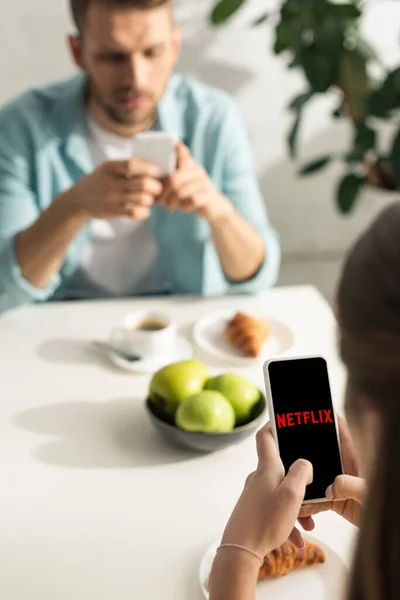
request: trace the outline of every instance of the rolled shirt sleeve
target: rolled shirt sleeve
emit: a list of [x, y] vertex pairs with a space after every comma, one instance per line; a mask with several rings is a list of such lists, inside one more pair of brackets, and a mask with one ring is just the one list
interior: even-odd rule
[[215, 247], [211, 240], [205, 250], [205, 273], [214, 275], [210, 279], [205, 278], [203, 283], [205, 294], [219, 288], [221, 293], [225, 292], [240, 293], [256, 293], [276, 284], [279, 274], [281, 255], [279, 239], [269, 220], [265, 203], [260, 188], [254, 166], [250, 142], [242, 119], [234, 103], [229, 100], [222, 120], [218, 138], [219, 150], [223, 163], [222, 167], [223, 181], [221, 192], [229, 198], [240, 215], [261, 235], [265, 245], [265, 258], [257, 273], [249, 280], [237, 283], [229, 280], [224, 274]]
[[26, 280], [23, 276], [15, 254], [15, 236], [34, 222], [39, 217], [39, 212], [34, 195], [29, 187], [28, 180], [28, 167], [23, 157], [16, 155], [11, 162], [0, 146], [0, 313], [29, 303], [45, 301], [51, 297], [60, 284], [60, 275], [56, 274], [44, 288], [36, 288]]

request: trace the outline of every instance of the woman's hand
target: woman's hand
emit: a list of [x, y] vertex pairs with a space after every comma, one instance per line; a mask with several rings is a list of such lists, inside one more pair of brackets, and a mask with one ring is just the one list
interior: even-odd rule
[[299, 460], [294, 463], [286, 476], [269, 423], [257, 433], [258, 468], [248, 477], [245, 487], [224, 532], [222, 543], [242, 545], [252, 550], [262, 557], [285, 542], [289, 537], [293, 543], [301, 547], [303, 543], [301, 535], [294, 527], [300, 508], [305, 496], [306, 486], [312, 482], [312, 465], [308, 461]]
[[[290, 538], [292, 542], [301, 547], [303, 543], [301, 535], [294, 527], [305, 494], [306, 486], [312, 482], [312, 466], [308, 461], [300, 460], [293, 464], [286, 477], [269, 424], [257, 433], [258, 466], [255, 472], [249, 476], [242, 494], [225, 529], [221, 544], [233, 544], [243, 546], [249, 549], [261, 558]], [[229, 546], [220, 549], [214, 561], [210, 581], [210, 600], [254, 600], [260, 564], [256, 556], [241, 549]]]
[[358, 476], [360, 472], [353, 441], [348, 427], [345, 421], [339, 417], [338, 420], [342, 457], [345, 474], [338, 476], [331, 486], [327, 489], [326, 496], [329, 502], [310, 504], [303, 506], [300, 511], [299, 522], [306, 531], [312, 531], [315, 526], [312, 516], [322, 512], [332, 510], [354, 525], [359, 525], [366, 487], [365, 480]]

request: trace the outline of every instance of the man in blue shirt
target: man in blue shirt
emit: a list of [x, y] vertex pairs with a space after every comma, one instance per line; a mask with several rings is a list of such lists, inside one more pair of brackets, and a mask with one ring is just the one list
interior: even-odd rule
[[[172, 73], [181, 48], [180, 31], [173, 25], [172, 0], [70, 0], [78, 34], [69, 38], [72, 55], [82, 74], [71, 80], [22, 95], [0, 111], [0, 312], [26, 303], [50, 300], [126, 296], [160, 293], [216, 295], [231, 292], [255, 292], [276, 283], [280, 259], [279, 241], [268, 220], [253, 167], [248, 139], [234, 104], [226, 94]], [[134, 157], [134, 135], [148, 130], [170, 132], [179, 140], [177, 170], [164, 181], [155, 166]]]

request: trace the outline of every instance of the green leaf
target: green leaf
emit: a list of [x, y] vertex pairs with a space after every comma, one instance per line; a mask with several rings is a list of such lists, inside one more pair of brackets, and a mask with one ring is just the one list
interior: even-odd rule
[[354, 137], [352, 150], [350, 152], [345, 158], [346, 161], [350, 163], [353, 162], [361, 162], [363, 159], [367, 151], [375, 148], [376, 142], [376, 131], [367, 126], [364, 122], [358, 126]]
[[361, 12], [359, 8], [354, 4], [346, 3], [348, 4], [332, 4], [330, 8], [335, 16], [335, 17], [348, 20], [353, 20], [357, 19], [361, 16]]
[[342, 213], [347, 214], [351, 212], [354, 207], [356, 202], [363, 187], [366, 183], [365, 178], [359, 175], [352, 173], [344, 176], [340, 182], [337, 191], [337, 203], [339, 208]]
[[300, 173], [300, 175], [308, 175], [316, 172], [322, 169], [328, 165], [332, 160], [332, 156], [327, 156], [314, 160], [301, 168]]
[[210, 17], [211, 23], [214, 25], [219, 25], [227, 21], [247, 0], [220, 0], [213, 10]]
[[254, 21], [253, 20], [252, 26], [256, 27], [261, 25], [265, 23], [269, 18], [269, 14], [266, 13], [266, 14], [261, 15], [259, 18]]
[[367, 62], [364, 56], [356, 49], [352, 50], [344, 50], [341, 55], [339, 75], [339, 83], [345, 98], [345, 103], [351, 117], [356, 124], [363, 121], [367, 112], [368, 102], [368, 97], [370, 92], [369, 81], [367, 70]]
[[392, 146], [390, 161], [392, 168], [393, 174], [398, 185], [400, 185], [400, 131], [398, 131], [395, 136]]
[[290, 45], [291, 35], [291, 29], [287, 22], [282, 21], [276, 26], [275, 37], [274, 51], [276, 54], [280, 54], [285, 50], [289, 49]]
[[311, 0], [303, 0], [300, 2], [297, 0], [284, 0], [281, 7], [281, 14], [283, 19], [286, 20], [297, 19], [302, 11], [306, 10], [308, 13], [312, 7], [310, 1]]
[[288, 136], [288, 140], [289, 152], [292, 159], [296, 157], [297, 153], [297, 139], [301, 121], [302, 111], [298, 110], [292, 127], [290, 131]]
[[310, 100], [313, 95], [313, 91], [310, 90], [306, 92], [301, 94], [300, 94], [294, 98], [291, 102], [288, 107], [289, 110], [293, 110], [296, 111], [300, 109]]
[[332, 53], [331, 57], [317, 52], [313, 52], [312, 49], [304, 49], [302, 53], [302, 59], [301, 59], [305, 74], [309, 83], [314, 90], [319, 93], [325, 93], [330, 87], [336, 83], [336, 70], [333, 64], [336, 62], [336, 58]]
[[[325, 92], [333, 85], [337, 84], [339, 71], [340, 58], [343, 50], [344, 34], [344, 24], [339, 20], [329, 15], [323, 19], [321, 24], [316, 25], [315, 29], [303, 28], [301, 34], [297, 40], [296, 51], [310, 85], [313, 90], [321, 93]], [[314, 33], [314, 41], [310, 44], [305, 44], [305, 36]]]
[[392, 111], [400, 107], [400, 67], [387, 75], [386, 79], [380, 87], [372, 93], [369, 99], [369, 107], [372, 115], [381, 118], [389, 118]]

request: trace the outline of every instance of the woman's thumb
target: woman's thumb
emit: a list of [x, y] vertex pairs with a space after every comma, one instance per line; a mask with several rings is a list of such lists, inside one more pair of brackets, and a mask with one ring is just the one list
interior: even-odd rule
[[279, 487], [279, 492], [286, 494], [301, 502], [304, 498], [306, 486], [312, 483], [313, 477], [313, 469], [312, 464], [308, 461], [303, 459], [299, 459], [291, 466], [285, 478]]
[[329, 500], [338, 501], [352, 499], [359, 503], [362, 503], [364, 499], [366, 488], [365, 481], [361, 478], [348, 475], [341, 475], [336, 478], [334, 482], [326, 491], [326, 498]]

